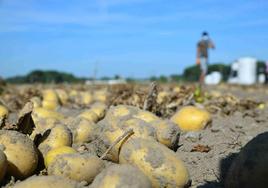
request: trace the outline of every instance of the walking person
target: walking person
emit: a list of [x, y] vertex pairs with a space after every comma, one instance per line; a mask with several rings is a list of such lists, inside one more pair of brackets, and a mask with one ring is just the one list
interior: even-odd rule
[[204, 86], [204, 80], [207, 73], [208, 67], [208, 61], [209, 55], [208, 50], [211, 49], [215, 49], [215, 46], [211, 39], [210, 40], [209, 35], [207, 32], [203, 32], [202, 35], [201, 39], [197, 44], [197, 51], [196, 64], [199, 65], [201, 72], [199, 79], [199, 83], [201, 88], [203, 84]]

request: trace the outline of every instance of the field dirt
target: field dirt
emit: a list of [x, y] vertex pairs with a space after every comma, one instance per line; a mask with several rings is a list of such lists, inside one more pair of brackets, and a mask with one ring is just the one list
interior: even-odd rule
[[[195, 85], [184, 85], [170, 84], [151, 86], [147, 84], [140, 85], [128, 84], [129, 85], [108, 86], [59, 85], [45, 86], [42, 85], [5, 86], [1, 95], [0, 102], [9, 108], [11, 113], [4, 128], [12, 127], [18, 118], [18, 112], [24, 105], [30, 99], [35, 96], [41, 97], [41, 92], [43, 88], [51, 87], [65, 89], [68, 93], [71, 89], [94, 92], [100, 89], [105, 90], [108, 96], [105, 102], [109, 106], [123, 104], [137, 106], [152, 112], [164, 119], [169, 119], [177, 110], [186, 105], [195, 105], [206, 109], [212, 113], [212, 124], [204, 130], [197, 132], [182, 132], [180, 137], [179, 146], [176, 152], [179, 157], [185, 162], [191, 176], [192, 182], [192, 187], [205, 188], [219, 188], [224, 186], [224, 179], [227, 171], [232, 161], [243, 146], [255, 136], [268, 130], [268, 110], [267, 106], [268, 96], [268, 88], [265, 86], [236, 86], [232, 85], [206, 86], [204, 89], [205, 93], [204, 96], [205, 100], [201, 103], [197, 103], [194, 98]], [[66, 115], [74, 115], [90, 106], [72, 101], [70, 101], [64, 106], [57, 110]], [[160, 93], [164, 94], [161, 100], [157, 97]]]

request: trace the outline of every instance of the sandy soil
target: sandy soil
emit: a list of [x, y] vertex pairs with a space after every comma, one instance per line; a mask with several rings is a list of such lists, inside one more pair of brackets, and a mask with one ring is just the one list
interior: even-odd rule
[[[185, 133], [181, 136], [180, 143], [182, 146], [178, 149], [177, 154], [185, 161], [191, 175], [192, 181], [192, 187], [205, 188], [219, 188], [224, 186], [224, 179], [227, 170], [231, 162], [236, 155], [245, 144], [257, 135], [268, 130], [268, 109], [262, 110], [251, 110], [239, 112], [238, 111], [231, 115], [225, 116], [218, 114], [213, 114], [213, 121], [211, 127], [197, 133]], [[266, 93], [268, 89], [261, 87], [252, 88], [234, 87], [219, 88], [211, 87], [207, 89], [210, 91], [215, 89], [222, 92], [229, 92], [240, 98], [250, 98], [256, 100], [267, 101], [268, 97]], [[191, 152], [194, 146], [199, 144], [208, 146], [212, 149], [208, 153], [196, 152]]]

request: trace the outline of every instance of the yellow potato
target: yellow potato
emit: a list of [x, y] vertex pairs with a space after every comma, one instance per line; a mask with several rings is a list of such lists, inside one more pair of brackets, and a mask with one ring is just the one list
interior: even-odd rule
[[2, 130], [0, 130], [0, 142], [2, 146], [3, 144], [3, 150], [7, 158], [8, 162], [7, 172], [8, 174], [20, 179], [25, 178], [33, 174], [37, 166], [38, 162], [38, 157], [37, 150], [32, 140], [25, 135], [16, 131]]
[[151, 181], [153, 187], [159, 187], [172, 188], [174, 187], [179, 188], [183, 188], [189, 184], [189, 174], [187, 169], [182, 161], [178, 157], [175, 153], [163, 145], [155, 141], [141, 138], [137, 138], [131, 137], [122, 145], [119, 157], [119, 164], [129, 164], [138, 167]]
[[49, 134], [46, 138], [46, 139], [41, 142], [38, 147], [38, 148], [44, 156], [46, 155], [49, 150], [57, 148], [63, 146], [71, 146], [72, 144], [72, 135], [70, 130], [65, 126], [61, 124], [56, 124], [51, 130]]
[[96, 103], [91, 106], [91, 110], [97, 114], [99, 120], [100, 119], [104, 117], [107, 106], [103, 103]]
[[65, 117], [61, 114], [57, 112], [53, 111], [43, 108], [35, 108], [33, 111], [33, 118], [37, 117], [38, 118], [53, 118], [59, 120], [65, 119], [63, 118]]
[[64, 154], [76, 153], [76, 150], [71, 147], [67, 146], [63, 146], [56, 148], [49, 151], [46, 155], [44, 159], [45, 165], [47, 167], [55, 160], [57, 156]]
[[42, 104], [43, 108], [49, 109], [50, 110], [54, 110], [58, 107], [59, 103], [59, 100], [56, 92], [54, 91], [56, 90], [48, 89], [43, 91], [43, 99]]
[[159, 120], [161, 119], [152, 113], [148, 111], [140, 110], [139, 110], [137, 114], [132, 117], [134, 117], [142, 120], [146, 122], [150, 123], [157, 120]]
[[52, 89], [48, 89], [44, 90], [42, 94], [43, 96], [43, 100], [52, 101], [58, 101], [58, 97], [56, 91]]
[[92, 94], [89, 92], [82, 92], [80, 93], [81, 97], [81, 102], [82, 104], [87, 105], [91, 104], [93, 100]]
[[88, 120], [96, 123], [97, 121], [98, 123], [99, 118], [97, 114], [93, 111], [89, 109], [90, 110], [86, 110], [82, 112], [79, 116], [80, 117], [84, 118]]
[[157, 96], [157, 100], [156, 100], [158, 104], [162, 104], [168, 97], [169, 96], [168, 92], [164, 91], [160, 91], [162, 92], [159, 92]]
[[107, 97], [108, 95], [106, 91], [104, 90], [97, 90], [99, 91], [95, 91], [93, 97], [95, 101], [101, 102], [105, 103], [107, 101]]
[[2, 118], [8, 116], [9, 112], [8, 114], [8, 110], [5, 106], [1, 105], [0, 106], [0, 118]]
[[119, 106], [114, 106], [110, 107], [110, 108], [107, 112], [106, 117], [110, 117], [119, 118], [130, 116], [130, 115], [135, 113], [136, 109], [134, 107], [123, 105], [117, 105]]
[[101, 172], [94, 180], [91, 186], [95, 188], [115, 188], [121, 187], [142, 188], [151, 188], [152, 186], [150, 180], [137, 168], [130, 165], [125, 164], [123, 165], [114, 165], [110, 166]]
[[175, 123], [181, 130], [186, 131], [198, 131], [204, 129], [208, 124], [211, 120], [211, 117], [209, 113], [205, 110], [192, 106], [188, 106], [184, 107], [179, 111], [172, 116], [171, 121]]
[[41, 106], [42, 104], [40, 103], [42, 103], [40, 98], [38, 97], [33, 97], [29, 100], [33, 103], [33, 107], [36, 108], [42, 107]]
[[[122, 129], [116, 128], [118, 129], [111, 129], [105, 130], [102, 134], [102, 139], [104, 143], [107, 147], [107, 148], [113, 144], [120, 136], [124, 134], [124, 131]], [[116, 163], [118, 162], [119, 158], [119, 152], [123, 143], [124, 143], [127, 138], [125, 139], [123, 139], [113, 147], [107, 155], [106, 157], [107, 159]]]
[[78, 181], [85, 181], [89, 183], [91, 183], [94, 179], [97, 174], [99, 174], [104, 167], [104, 161], [95, 156], [86, 154], [80, 154], [76, 153], [78, 154], [66, 154], [58, 156], [57, 157], [49, 166], [48, 164], [48, 174], [51, 175], [56, 175], [65, 177]]
[[0, 149], [0, 184], [2, 180], [6, 173], [7, 167], [7, 163], [8, 165], [7, 160], [5, 153]]
[[63, 104], [63, 105], [67, 103], [69, 98], [68, 95], [66, 91], [62, 89], [57, 89], [54, 91], [56, 91], [58, 98], [61, 104]]
[[67, 178], [56, 176], [33, 176], [21, 182], [15, 184], [14, 187], [15, 188], [62, 188], [60, 187], [67, 188], [76, 188], [83, 187], [79, 185], [78, 182], [71, 180]]
[[49, 110], [56, 110], [59, 105], [58, 102], [54, 101], [44, 100], [42, 102], [42, 107]]
[[156, 140], [156, 132], [154, 128], [148, 123], [140, 119], [134, 118], [124, 121], [122, 121], [118, 123], [118, 127], [119, 127], [125, 131], [130, 130], [128, 129], [133, 129], [134, 133], [135, 136], [138, 137], [149, 139], [153, 139]]
[[95, 123], [84, 118], [78, 117], [79, 118], [75, 118], [68, 126], [69, 128], [72, 132], [73, 139], [73, 143], [82, 143], [89, 142], [93, 140], [94, 140], [95, 136], [95, 131], [97, 127], [97, 126]]
[[156, 131], [157, 141], [166, 146], [172, 149], [176, 150], [178, 147], [179, 140], [180, 134], [180, 129], [173, 123], [169, 121], [159, 120], [151, 123], [151, 125]]

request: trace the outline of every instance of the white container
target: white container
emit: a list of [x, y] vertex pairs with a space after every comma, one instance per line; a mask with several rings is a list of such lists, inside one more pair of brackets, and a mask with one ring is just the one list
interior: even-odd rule
[[220, 72], [216, 71], [213, 72], [205, 77], [205, 84], [210, 85], [215, 85], [220, 83], [222, 79], [222, 74]]
[[247, 57], [243, 57], [238, 60], [238, 83], [241, 84], [246, 85], [250, 85], [256, 83], [256, 79], [257, 75], [256, 74], [257, 64], [257, 60], [255, 58]]

